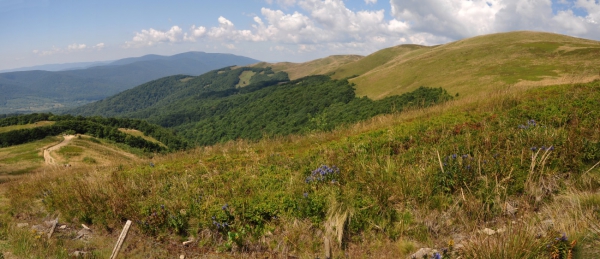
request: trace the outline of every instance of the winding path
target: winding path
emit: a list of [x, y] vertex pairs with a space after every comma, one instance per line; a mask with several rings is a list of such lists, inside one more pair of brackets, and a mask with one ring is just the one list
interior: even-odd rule
[[55, 145], [48, 148], [44, 149], [43, 153], [44, 159], [46, 164], [51, 165], [58, 165], [55, 159], [51, 156], [50, 152], [55, 151], [68, 144], [75, 136], [73, 135], [65, 135], [63, 141]]

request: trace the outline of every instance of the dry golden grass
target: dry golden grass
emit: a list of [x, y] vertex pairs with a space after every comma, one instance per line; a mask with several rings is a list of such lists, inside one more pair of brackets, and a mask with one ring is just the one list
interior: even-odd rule
[[419, 49], [409, 54], [400, 55], [385, 64], [373, 69], [350, 81], [357, 85], [357, 95], [377, 99], [410, 91], [420, 86], [442, 87], [453, 93], [459, 93], [462, 97], [509, 86], [515, 84], [550, 85], [563, 83], [576, 83], [589, 82], [600, 78], [598, 67], [600, 63], [600, 42], [547, 33], [531, 32], [512, 32], [480, 36], [438, 46]]
[[50, 121], [41, 121], [31, 124], [21, 125], [17, 125], [2, 127], [0, 127], [0, 133], [6, 132], [14, 130], [23, 129], [35, 128], [37, 127], [48, 126], [53, 124], [56, 122]]
[[286, 72], [291, 80], [292, 80], [311, 75], [325, 75], [334, 72], [338, 67], [361, 59], [363, 56], [355, 55], [335, 55], [303, 63], [298, 63], [284, 62], [271, 64], [263, 62], [253, 65], [257, 67], [272, 67], [274, 71], [282, 71]]
[[119, 131], [126, 133], [131, 135], [140, 137], [148, 141], [159, 144], [163, 147], [167, 147], [164, 144], [154, 138], [150, 136], [145, 135], [144, 133], [138, 130], [132, 129], [119, 128]]

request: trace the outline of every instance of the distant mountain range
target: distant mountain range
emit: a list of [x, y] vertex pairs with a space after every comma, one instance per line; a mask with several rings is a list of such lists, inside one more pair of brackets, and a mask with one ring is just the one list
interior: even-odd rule
[[[61, 71], [44, 71], [40, 70], [0, 73], [0, 114], [13, 113], [23, 113], [73, 107], [103, 99], [146, 82], [167, 76], [181, 74], [195, 76], [200, 75], [214, 69], [235, 65], [246, 65], [259, 62], [258, 60], [230, 54], [195, 52], [188, 52], [171, 56], [150, 55], [134, 58], [127, 58], [108, 63], [81, 69]], [[95, 65], [90, 63], [81, 63], [80, 66]]]
[[85, 62], [64, 63], [60, 64], [49, 64], [18, 68], [10, 69], [0, 70], [0, 73], [16, 72], [21, 71], [41, 70], [46, 71], [62, 71], [67, 70], [84, 69], [95, 66], [107, 65], [115, 60], [111, 60], [109, 61]]

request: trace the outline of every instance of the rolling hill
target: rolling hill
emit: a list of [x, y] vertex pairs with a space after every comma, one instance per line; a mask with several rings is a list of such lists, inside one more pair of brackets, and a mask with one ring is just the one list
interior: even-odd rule
[[280, 66], [272, 65], [276, 71], [292, 71], [300, 66], [308, 66], [301, 75], [326, 74], [338, 79], [356, 76], [349, 81], [355, 84], [357, 96], [367, 96], [373, 99], [378, 99], [407, 92], [422, 86], [441, 87], [453, 94], [459, 93], [462, 97], [502, 89], [515, 85], [536, 86], [566, 83], [588, 82], [600, 78], [600, 42], [551, 33], [524, 31], [519, 31], [479, 36], [436, 46], [401, 45], [381, 50], [365, 57], [341, 65], [334, 69], [322, 69], [317, 62], [309, 62], [293, 66]]
[[208, 145], [238, 139], [258, 140], [264, 137], [283, 136], [291, 134], [305, 133], [316, 130], [331, 130], [338, 126], [364, 120], [379, 114], [399, 112], [408, 107], [425, 107], [452, 99], [445, 90], [438, 88], [419, 88], [411, 92], [374, 101], [367, 98], [357, 98], [353, 86], [346, 80], [333, 80], [326, 76], [311, 76], [289, 81], [286, 72], [275, 72], [270, 68], [253, 67], [229, 67], [212, 71], [197, 77], [181, 76], [171, 76], [152, 81], [103, 100], [70, 110], [65, 112], [73, 115], [123, 117], [141, 119], [173, 129], [193, 143], [201, 145]]
[[115, 61], [110, 64], [83, 69], [51, 72], [52, 71], [27, 71], [0, 73], [0, 91], [4, 94], [0, 95], [0, 114], [6, 113], [29, 112], [48, 110], [66, 107], [73, 107], [96, 101], [149, 81], [163, 77], [177, 74], [194, 75], [199, 75], [214, 69], [234, 65], [246, 65], [258, 62], [258, 60], [227, 54], [196, 52], [188, 52], [172, 56], [149, 55], [137, 58], [131, 58]]
[[325, 75], [330, 74], [335, 71], [339, 67], [359, 60], [364, 57], [357, 55], [335, 55], [307, 62], [301, 63], [284, 62], [274, 63], [261, 62], [251, 66], [265, 68], [270, 67], [277, 71], [284, 71], [288, 74], [290, 79], [293, 80], [312, 75]]

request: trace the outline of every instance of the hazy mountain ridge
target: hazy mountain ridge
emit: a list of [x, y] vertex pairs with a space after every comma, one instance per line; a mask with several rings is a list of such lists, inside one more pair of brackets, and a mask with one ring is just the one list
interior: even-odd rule
[[31, 112], [57, 106], [62, 107], [76, 106], [105, 98], [143, 83], [166, 76], [180, 74], [199, 75], [217, 68], [234, 65], [246, 65], [258, 62], [257, 60], [229, 54], [206, 53], [200, 52], [189, 52], [171, 56], [163, 56], [153, 55], [116, 61], [108, 65], [92, 67], [85, 69], [52, 72], [48, 71], [27, 71], [4, 73], [0, 73], [0, 89], [5, 90], [0, 103], [0, 113]]

